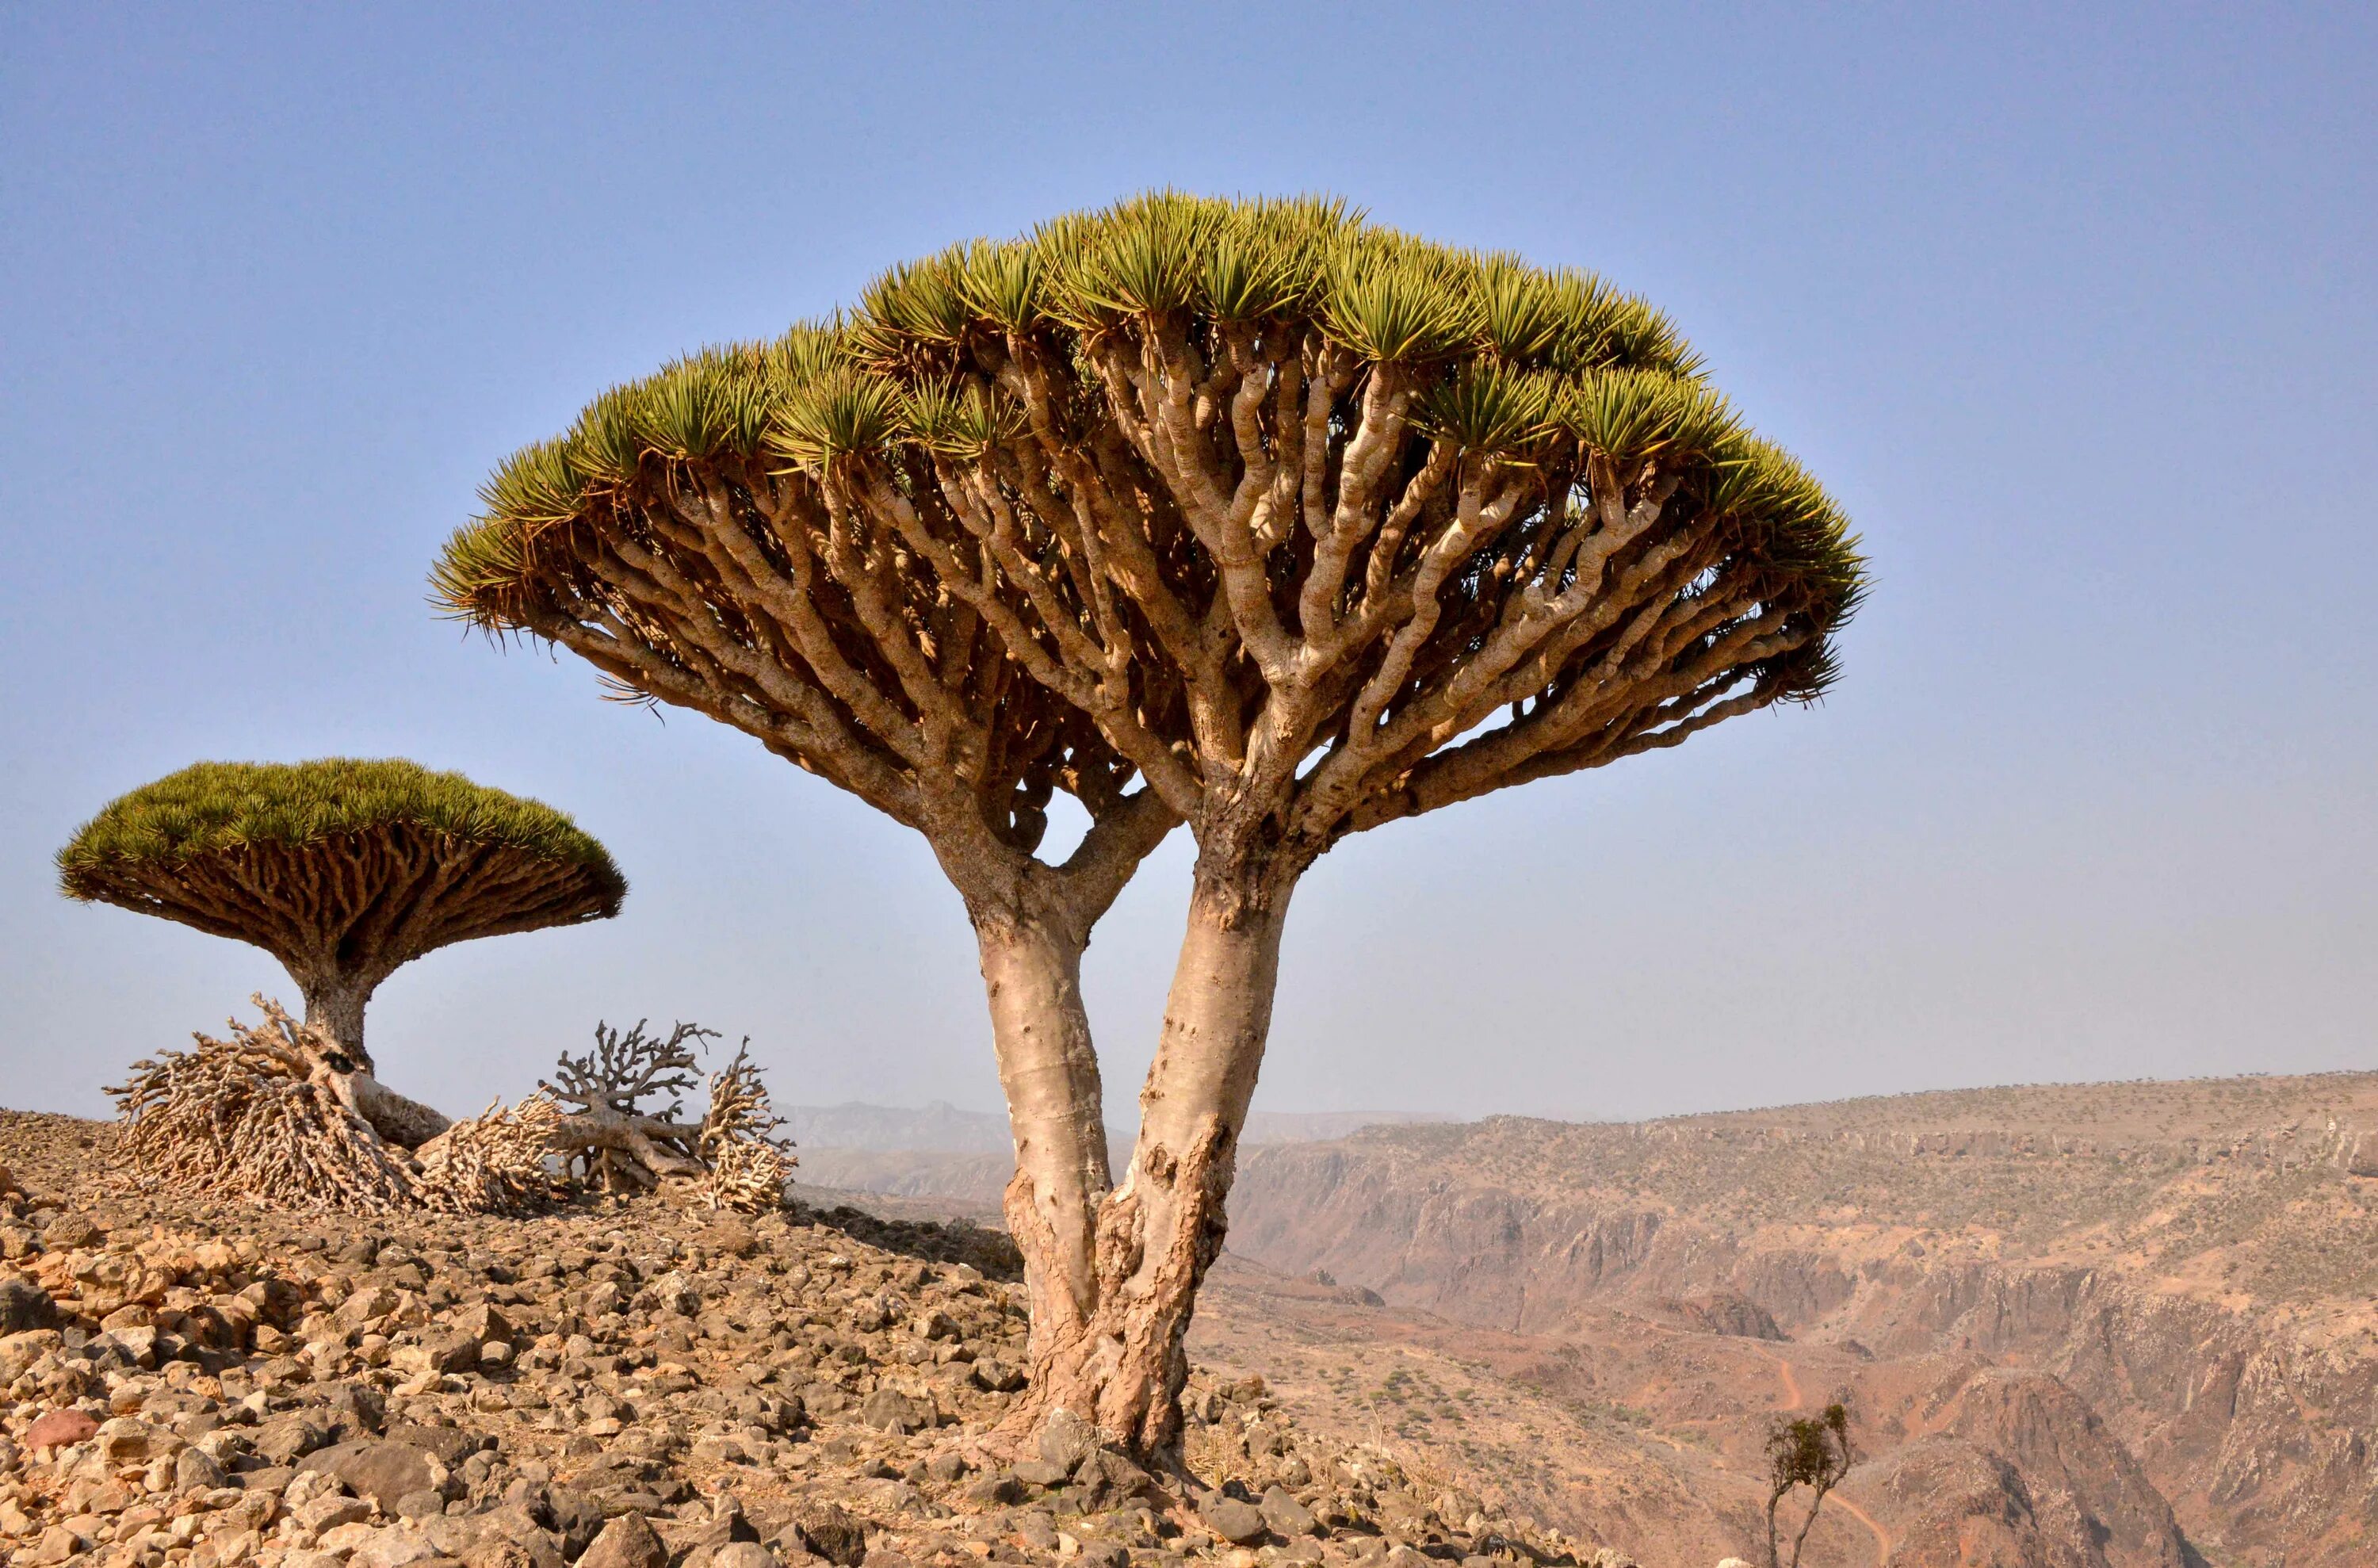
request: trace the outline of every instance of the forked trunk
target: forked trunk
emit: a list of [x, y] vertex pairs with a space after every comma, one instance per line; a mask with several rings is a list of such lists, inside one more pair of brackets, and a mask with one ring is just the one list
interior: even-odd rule
[[1086, 1330], [1046, 1359], [1023, 1419], [1038, 1422], [1057, 1407], [1068, 1409], [1145, 1458], [1167, 1459], [1177, 1451], [1180, 1428], [1178, 1399], [1188, 1375], [1184, 1344], [1198, 1285], [1220, 1250], [1226, 1229], [1225, 1200], [1235, 1172], [1235, 1156], [1268, 1031], [1289, 888], [1245, 887], [1202, 876], [1195, 889], [1159, 1046], [1141, 1096], [1141, 1124], [1130, 1167], [1122, 1185], [1101, 1208], [1097, 1233], [1098, 1308]]
[[1015, 1145], [1015, 1169], [1003, 1199], [1005, 1219], [1025, 1261], [1029, 1299], [1034, 1305], [1030, 1348], [1036, 1374], [1051, 1347], [1078, 1338], [1095, 1305], [1094, 1238], [1097, 1208], [1111, 1188], [1099, 1070], [1080, 990], [1081, 941], [1036, 921], [985, 919], [976, 922], [980, 961], [992, 1023], [995, 1050]]

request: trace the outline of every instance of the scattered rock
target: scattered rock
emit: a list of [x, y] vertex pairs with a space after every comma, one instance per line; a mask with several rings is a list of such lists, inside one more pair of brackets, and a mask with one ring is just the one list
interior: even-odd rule
[[606, 1524], [578, 1562], [578, 1568], [667, 1568], [668, 1551], [643, 1514], [629, 1511]]
[[935, 1424], [936, 1412], [931, 1401], [884, 1386], [867, 1397], [860, 1406], [860, 1417], [867, 1425], [904, 1435], [930, 1428]]
[[1089, 1423], [1069, 1410], [1061, 1407], [1051, 1412], [1043, 1424], [1036, 1445], [1041, 1458], [1070, 1476], [1099, 1445], [1097, 1432]]
[[51, 1329], [57, 1325], [57, 1312], [53, 1299], [37, 1283], [20, 1274], [0, 1274], [0, 1336], [31, 1331]]
[[87, 1441], [97, 1434], [99, 1423], [87, 1414], [78, 1409], [59, 1409], [48, 1412], [36, 1419], [24, 1434], [23, 1446], [35, 1452], [70, 1445]]
[[857, 1518], [836, 1503], [814, 1503], [803, 1509], [795, 1518], [799, 1539], [807, 1550], [840, 1568], [850, 1568], [861, 1562], [867, 1553], [864, 1528]]
[[409, 1443], [378, 1439], [359, 1439], [320, 1449], [306, 1457], [299, 1471], [320, 1470], [334, 1476], [358, 1497], [369, 1497], [387, 1513], [396, 1514], [402, 1500], [416, 1492], [436, 1492], [445, 1478], [444, 1468], [426, 1452]]
[[[1060, 1559], [1078, 1568], [1160, 1568], [1249, 1560], [1177, 1514], [1147, 1474], [1069, 1413], [1048, 1420], [1014, 1472], [995, 1467], [990, 1434], [1010, 1414], [1028, 1347], [1013, 1254], [995, 1235], [883, 1222], [852, 1211], [720, 1220], [653, 1195], [522, 1221], [390, 1217], [366, 1235], [264, 1210], [153, 1207], [121, 1193], [34, 1212], [0, 1197], [0, 1562], [149, 1568], [748, 1568], [823, 1562], [883, 1568]], [[1192, 1406], [1231, 1415], [1217, 1439], [1260, 1416], [1262, 1461], [1239, 1478], [1281, 1495], [1208, 1497], [1207, 1512], [1283, 1564], [1315, 1562], [1331, 1529], [1330, 1561], [1372, 1566], [1386, 1551], [1378, 1534], [1340, 1526], [1331, 1450], [1308, 1446], [1255, 1382], [1221, 1396], [1200, 1381]], [[1363, 1469], [1361, 1507], [1420, 1522], [1423, 1502]], [[0, 1152], [21, 1125], [0, 1112]], [[1437, 1533], [1428, 1542], [1465, 1553], [1471, 1543]]]
[[1283, 1488], [1276, 1485], [1265, 1490], [1258, 1509], [1265, 1524], [1277, 1535], [1291, 1539], [1315, 1534], [1316, 1523], [1314, 1514]]
[[1200, 1505], [1199, 1514], [1204, 1523], [1225, 1541], [1236, 1546], [1249, 1546], [1263, 1538], [1267, 1527], [1265, 1514], [1255, 1505], [1218, 1491], [1207, 1495]]

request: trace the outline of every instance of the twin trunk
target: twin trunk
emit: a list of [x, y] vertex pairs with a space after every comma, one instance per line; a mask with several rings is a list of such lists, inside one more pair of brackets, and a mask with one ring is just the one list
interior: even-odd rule
[[1141, 1096], [1141, 1128], [1123, 1184], [1110, 1191], [1097, 1064], [1079, 995], [1079, 947], [1014, 932], [982, 935], [983, 965], [1018, 1160], [1004, 1212], [1024, 1258], [1033, 1304], [1031, 1391], [1010, 1420], [1018, 1430], [1037, 1426], [1053, 1408], [1067, 1408], [1143, 1456], [1167, 1456], [1179, 1439], [1178, 1397], [1186, 1380], [1185, 1340], [1197, 1287], [1221, 1248], [1237, 1150], [1268, 1030], [1287, 894], [1257, 900], [1201, 878], [1194, 896], [1158, 1050]]

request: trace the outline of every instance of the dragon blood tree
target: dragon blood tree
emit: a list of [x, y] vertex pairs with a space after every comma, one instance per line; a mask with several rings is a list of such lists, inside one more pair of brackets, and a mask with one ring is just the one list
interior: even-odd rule
[[551, 808], [402, 760], [328, 759], [296, 765], [199, 763], [118, 798], [79, 830], [56, 858], [64, 892], [78, 899], [113, 903], [258, 945], [283, 964], [304, 995], [306, 1020], [330, 1038], [341, 1059], [329, 1064], [354, 1108], [387, 1140], [411, 1149], [445, 1129], [446, 1118], [380, 1086], [364, 1043], [363, 1010], [375, 987], [402, 964], [455, 942], [610, 917], [619, 911], [626, 883], [601, 845]]
[[1144, 1453], [1172, 1447], [1194, 1292], [1220, 1246], [1236, 1147], [1267, 1039], [1283, 923], [1297, 879], [1340, 838], [1504, 788], [1672, 746], [1733, 716], [1818, 697], [1835, 676], [1832, 642], [1862, 595], [1864, 568], [1839, 509], [1796, 461], [1747, 428], [1662, 316], [1588, 275], [1442, 247], [1370, 224], [1334, 201], [1221, 202], [1164, 193], [1049, 223], [1023, 240], [966, 245], [880, 278], [845, 331], [861, 385], [894, 411], [871, 439], [796, 454], [859, 520], [928, 561], [958, 601], [998, 621], [1015, 661], [1086, 714], [1191, 828], [1199, 847], [1188, 923], [1130, 1167], [1098, 1218], [1096, 1305], [1078, 1334], [1038, 1366], [1039, 1401], [1069, 1407]]
[[[921, 834], [963, 902], [975, 933], [1018, 1162], [1003, 1207], [1027, 1263], [1036, 1341], [1053, 1346], [1078, 1339], [1095, 1305], [1094, 1213], [1110, 1188], [1099, 1072], [1080, 992], [1080, 961], [1094, 924], [1178, 818], [1084, 711], [1025, 673], [1006, 650], [1029, 605], [997, 583], [988, 554], [954, 530], [937, 561], [971, 577], [961, 590], [898, 534], [882, 527], [841, 483], [838, 453], [883, 450], [906, 406], [899, 385], [861, 372], [839, 327], [810, 324], [773, 343], [703, 353], [595, 399], [564, 435], [512, 455], [483, 489], [484, 514], [451, 537], [431, 577], [438, 601], [495, 636], [520, 634], [565, 646], [586, 659], [619, 696], [690, 708], [746, 731], [773, 752]], [[1062, 790], [1088, 815], [1087, 833], [1060, 863], [1039, 855], [1051, 800]], [[931, 485], [931, 454], [908, 447], [900, 484]]]

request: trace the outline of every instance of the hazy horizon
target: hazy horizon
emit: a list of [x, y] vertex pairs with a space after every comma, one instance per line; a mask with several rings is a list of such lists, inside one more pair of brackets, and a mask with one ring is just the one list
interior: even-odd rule
[[[1347, 839], [1298, 893], [1259, 1108], [1639, 1117], [1950, 1087], [2362, 1068], [2378, 1044], [2378, 665], [2358, 623], [2378, 586], [2378, 314], [2369, 276], [2378, 234], [2378, 23], [2367, 11], [1766, 15], [1512, 6], [1492, 12], [1216, 8], [1193, 38], [1167, 15], [1072, 9], [267, 7], [24, 9], [0, 55], [0, 516], [12, 555], [0, 602], [12, 688], [0, 775], [0, 1105], [98, 1114], [126, 1065], [292, 985], [257, 949], [55, 894], [50, 855], [108, 799], [196, 759], [402, 754], [554, 803], [607, 843], [632, 886], [617, 921], [448, 948], [398, 971], [372, 1004], [368, 1039], [389, 1081], [459, 1115], [522, 1092], [598, 1020], [691, 1019], [751, 1041], [781, 1102], [999, 1104], [970, 933], [921, 839], [698, 715], [610, 706], [574, 657], [491, 647], [432, 614], [424, 577], [490, 468], [607, 387], [705, 344], [763, 336], [849, 301], [889, 263], [1162, 185], [1233, 194], [1327, 189], [1428, 237], [1591, 268], [1666, 309], [1751, 422], [1797, 452], [1851, 513], [1877, 574], [1826, 704], [1725, 724], [1681, 747]], [[1085, 979], [1115, 1120], [1129, 1116], [1162, 1008], [1191, 860], [1176, 833], [1098, 929]], [[1261, 34], [1262, 68], [1184, 73], [1200, 43]]]

